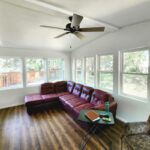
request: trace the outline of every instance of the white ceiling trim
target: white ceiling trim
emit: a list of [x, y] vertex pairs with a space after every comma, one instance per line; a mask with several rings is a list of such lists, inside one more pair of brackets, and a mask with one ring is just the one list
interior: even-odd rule
[[36, 4], [36, 5], [50, 9], [56, 11], [69, 15], [70, 15], [74, 14], [70, 11], [60, 8], [57, 7], [46, 3], [41, 1], [35, 0], [24, 0], [30, 3]]

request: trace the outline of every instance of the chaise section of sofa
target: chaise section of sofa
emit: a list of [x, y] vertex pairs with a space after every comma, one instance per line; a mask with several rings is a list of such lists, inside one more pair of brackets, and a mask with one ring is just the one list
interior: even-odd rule
[[51, 83], [44, 83], [42, 84], [40, 89], [40, 93], [38, 93], [26, 95], [24, 101], [25, 99], [25, 104], [27, 108], [27, 112], [30, 114], [34, 113], [35, 112], [44, 110], [49, 108], [50, 107], [54, 106], [60, 103], [59, 100], [59, 96], [61, 96], [69, 94], [69, 92], [67, 90], [67, 82], [65, 81], [59, 81], [61, 82]]

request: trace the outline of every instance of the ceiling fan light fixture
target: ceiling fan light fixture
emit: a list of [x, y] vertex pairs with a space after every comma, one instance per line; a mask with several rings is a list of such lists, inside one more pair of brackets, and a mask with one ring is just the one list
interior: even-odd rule
[[83, 19], [83, 16], [77, 15], [78, 14], [73, 14], [73, 16], [71, 16], [70, 15], [69, 20], [72, 20], [71, 23], [66, 24], [66, 27], [64, 28], [50, 26], [44, 25], [40, 25], [40, 27], [50, 28], [64, 30], [68, 32], [66, 32], [55, 37], [55, 38], [59, 38], [69, 33], [72, 33], [73, 34], [80, 39], [83, 39], [84, 38], [84, 34], [83, 36], [80, 32], [104, 32], [105, 28], [106, 27], [94, 27], [84, 28], [80, 28], [80, 24]]

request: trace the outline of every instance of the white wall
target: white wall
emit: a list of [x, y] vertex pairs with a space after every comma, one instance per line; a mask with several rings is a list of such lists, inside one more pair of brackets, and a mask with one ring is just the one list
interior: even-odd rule
[[147, 22], [123, 28], [115, 32], [106, 35], [80, 48], [75, 51], [72, 52], [72, 61], [74, 57], [75, 58], [87, 56], [95, 56], [98, 54], [105, 54], [110, 53], [114, 54], [114, 81], [115, 90], [114, 88], [114, 94], [113, 94], [118, 103], [117, 116], [119, 118], [123, 120], [124, 121], [132, 122], [133, 121], [143, 121], [147, 120], [148, 116], [149, 114], [150, 116], [150, 97], [146, 103], [138, 101], [123, 97], [119, 95], [118, 94], [118, 55], [119, 51], [124, 50], [141, 47], [150, 47], [150, 21], [148, 22]]
[[[33, 49], [11, 48], [4, 48], [0, 47], [0, 56], [18, 56], [22, 58], [28, 57], [53, 58], [64, 58], [65, 62], [65, 80], [70, 80], [70, 53], [60, 52], [55, 52], [48, 49], [47, 50], [43, 49]], [[32, 87], [25, 87], [18, 89], [12, 89], [0, 91], [0, 108], [3, 108], [12, 106], [22, 104], [24, 103], [24, 96], [29, 93], [35, 93], [39, 92], [39, 86], [34, 86]]]

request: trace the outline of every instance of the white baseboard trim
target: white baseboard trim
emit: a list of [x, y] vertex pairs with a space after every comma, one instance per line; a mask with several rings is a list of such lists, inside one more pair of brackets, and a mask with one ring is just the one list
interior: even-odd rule
[[123, 118], [118, 115], [116, 115], [116, 118], [125, 123], [129, 122], [127, 120]]
[[[13, 105], [0, 106], [0, 109], [3, 109], [12, 107], [21, 105], [25, 104], [22, 102], [21, 103], [11, 104]], [[127, 120], [123, 118], [118, 115], [116, 115], [116, 118], [121, 121], [125, 123], [129, 122]]]
[[22, 102], [21, 103], [11, 104], [13, 105], [0, 106], [0, 109], [3, 109], [12, 107], [21, 105], [25, 104]]

